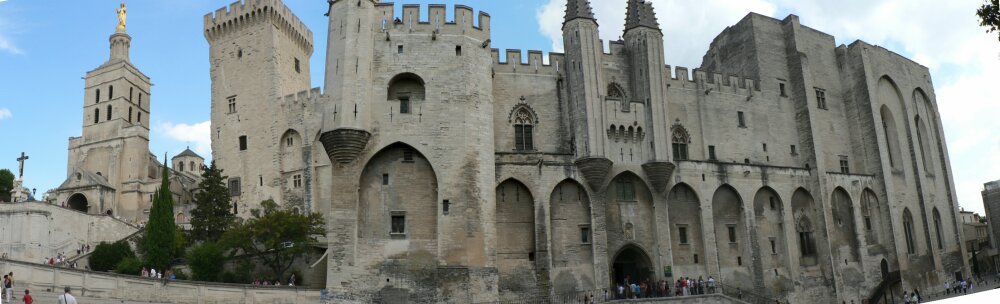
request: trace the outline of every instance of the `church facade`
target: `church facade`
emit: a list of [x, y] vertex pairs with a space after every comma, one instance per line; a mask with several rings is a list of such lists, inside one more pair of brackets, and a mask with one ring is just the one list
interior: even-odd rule
[[[116, 32], [109, 37], [110, 55], [108, 60], [84, 76], [84, 86], [81, 136], [68, 138], [67, 178], [58, 188], [50, 190], [46, 196], [48, 202], [85, 213], [110, 215], [134, 223], [145, 223], [152, 204], [153, 196], [161, 184], [161, 170], [163, 165], [149, 149], [149, 132], [151, 96], [151, 79], [130, 62], [129, 51], [132, 39], [125, 29], [124, 3], [119, 10], [119, 24]], [[171, 158], [174, 169], [170, 170], [171, 188], [178, 213], [177, 219], [187, 221], [183, 211], [189, 208], [199, 181], [204, 159], [189, 149]]]
[[310, 88], [309, 63], [313, 50], [312, 31], [278, 0], [245, 0], [204, 16], [204, 35], [209, 44], [212, 85], [211, 122], [213, 158], [228, 176], [235, 212], [245, 216], [263, 200], [272, 199], [289, 208], [325, 214], [328, 227], [325, 240], [326, 286], [337, 293], [402, 297], [419, 302], [478, 302], [609, 288], [618, 282], [712, 276], [722, 284], [752, 289], [781, 301], [837, 303], [878, 299], [884, 288], [928, 289], [969, 273], [963, 257], [953, 180], [929, 69], [889, 50], [860, 41], [837, 46], [833, 37], [801, 24], [796, 15], [780, 20], [752, 13], [715, 37], [699, 68], [673, 67], [664, 62], [664, 38], [650, 2], [629, 0], [625, 33], [605, 50], [588, 0], [568, 0], [563, 28], [564, 54], [529, 51], [525, 62], [520, 51], [491, 49], [491, 15], [465, 7], [402, 5], [370, 0], [330, 0], [324, 9], [329, 17], [324, 88]]

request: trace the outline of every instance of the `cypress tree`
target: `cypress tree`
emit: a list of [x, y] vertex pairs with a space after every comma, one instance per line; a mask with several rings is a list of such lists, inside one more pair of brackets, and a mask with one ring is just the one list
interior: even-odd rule
[[217, 168], [214, 159], [202, 175], [202, 180], [199, 185], [200, 191], [196, 194], [195, 207], [191, 212], [191, 235], [194, 240], [201, 241], [213, 241], [218, 240], [234, 221], [229, 190], [225, 183], [227, 177], [222, 175], [222, 170]]
[[151, 266], [160, 269], [165, 269], [170, 266], [174, 254], [176, 226], [173, 215], [173, 198], [170, 189], [170, 183], [168, 169], [164, 162], [161, 179], [162, 179], [161, 185], [154, 195], [154, 198], [146, 228], [146, 232], [143, 242], [146, 263]]

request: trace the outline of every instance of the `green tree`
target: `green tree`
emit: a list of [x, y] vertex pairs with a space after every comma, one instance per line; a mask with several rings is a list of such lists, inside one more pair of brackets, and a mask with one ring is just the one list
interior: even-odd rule
[[137, 257], [133, 256], [129, 256], [122, 259], [121, 261], [117, 263], [113, 271], [120, 274], [138, 275], [141, 273], [142, 263]]
[[8, 169], [0, 169], [0, 201], [8, 202], [11, 201], [10, 193], [13, 189], [13, 185], [15, 177], [13, 173]]
[[195, 207], [191, 212], [191, 238], [196, 241], [218, 240], [233, 222], [235, 217], [232, 213], [232, 207], [229, 190], [225, 183], [228, 177], [222, 175], [222, 170], [217, 168], [214, 159], [202, 175], [202, 180], [199, 185], [200, 190], [195, 197]]
[[135, 257], [135, 255], [128, 243], [124, 241], [117, 241], [119, 242], [110, 243], [102, 242], [95, 247], [93, 252], [88, 259], [90, 269], [97, 271], [107, 271], [115, 269], [117, 265], [127, 258]]
[[188, 264], [192, 271], [192, 276], [194, 280], [200, 281], [219, 282], [224, 269], [225, 258], [222, 250], [215, 242], [207, 241], [193, 248], [187, 256]]
[[175, 236], [176, 232], [176, 226], [173, 215], [173, 196], [170, 190], [170, 183], [168, 169], [164, 164], [161, 178], [162, 180], [160, 188], [156, 191], [147, 224], [144, 238], [142, 240], [142, 245], [146, 264], [158, 269], [165, 269], [170, 265], [176, 251], [177, 241]]
[[[995, 31], [1000, 31], [1000, 0], [986, 0], [984, 4], [977, 10], [977, 15], [980, 20], [980, 25], [987, 28], [987, 33], [991, 33]], [[998, 40], [1000, 40], [1000, 33], [998, 33]]]
[[255, 209], [251, 210], [252, 217], [244, 221], [238, 221], [224, 234], [221, 242], [225, 247], [234, 249], [231, 253], [241, 252], [246, 255], [256, 257], [278, 277], [282, 277], [295, 261], [309, 252], [311, 246], [317, 241], [316, 237], [323, 234], [325, 225], [322, 215], [318, 213], [303, 214], [284, 208], [279, 208], [273, 200], [266, 200], [261, 203], [262, 209]]

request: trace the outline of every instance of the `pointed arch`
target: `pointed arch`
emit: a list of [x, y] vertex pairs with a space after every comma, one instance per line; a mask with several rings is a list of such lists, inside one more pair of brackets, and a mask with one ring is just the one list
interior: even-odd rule
[[877, 245], [881, 246], [883, 250], [890, 249], [893, 238], [888, 208], [880, 203], [877, 195], [871, 188], [866, 188], [862, 191], [861, 200], [860, 199], [863, 224], [862, 224], [869, 245]]
[[819, 211], [816, 207], [813, 197], [805, 188], [797, 188], [793, 194], [792, 199], [792, 205], [795, 229], [798, 235], [797, 242], [799, 250], [799, 263], [803, 266], [817, 266], [820, 259], [818, 244], [822, 244], [826, 240], [820, 230], [819, 223], [822, 223]]
[[942, 222], [940, 213], [937, 207], [934, 207], [932, 212], [934, 229], [935, 229], [935, 234], [937, 242], [937, 249], [942, 251], [945, 247], [945, 241], [943, 237], [944, 235], [942, 231], [943, 224]]
[[703, 237], [705, 231], [702, 222], [702, 213], [700, 200], [696, 191], [689, 185], [685, 183], [678, 183], [672, 187], [667, 197], [667, 210], [670, 228], [671, 247], [673, 251], [673, 264], [678, 273], [699, 273], [704, 272], [705, 258], [705, 243]]
[[608, 83], [607, 91], [607, 95], [606, 99], [621, 101], [627, 101], [627, 95], [621, 85], [615, 82]]
[[72, 194], [68, 200], [68, 206], [72, 209], [81, 212], [87, 213], [89, 210], [89, 201], [85, 194], [81, 193]]
[[[883, 131], [883, 135], [888, 151], [885, 151], [888, 155], [891, 167], [895, 170], [902, 170], [904, 164], [899, 135], [899, 128], [897, 120], [893, 113], [892, 107], [897, 107], [900, 112], [905, 114], [905, 106], [902, 96], [898, 87], [892, 79], [887, 76], [883, 76], [879, 81], [878, 86], [878, 95], [879, 101], [882, 105], [880, 109]], [[903, 115], [904, 119], [907, 116]], [[903, 119], [904, 123], [907, 120]]]
[[689, 154], [688, 147], [691, 142], [690, 134], [684, 126], [677, 122], [671, 128], [672, 137], [671, 135], [673, 158], [676, 160], [685, 160], [689, 159]]
[[858, 261], [859, 255], [858, 249], [859, 245], [857, 238], [854, 210], [852, 200], [847, 191], [841, 187], [836, 187], [831, 195], [832, 213], [834, 228], [831, 234], [832, 240], [831, 244], [833, 248], [831, 252], [838, 254], [842, 252], [849, 252], [848, 256], [842, 256], [839, 258], [853, 262]]
[[909, 208], [904, 208], [903, 215], [903, 224], [904, 234], [905, 240], [906, 250], [908, 254], [915, 254], [917, 251], [917, 246], [916, 239], [917, 241], [916, 230], [914, 226], [912, 213], [910, 212]]
[[[365, 243], [378, 244], [382, 241], [397, 239], [409, 240], [409, 251], [429, 250], [430, 246], [435, 246], [437, 237], [438, 185], [436, 174], [432, 164], [423, 154], [408, 144], [397, 142], [382, 148], [367, 161], [359, 180], [358, 223], [365, 223], [358, 226], [358, 238], [363, 239]], [[431, 254], [437, 250], [430, 250]]]
[[627, 243], [613, 254], [611, 262], [612, 282], [643, 282], [654, 279], [654, 265], [647, 251], [641, 245], [633, 243]]
[[717, 188], [713, 195], [712, 202], [712, 208], [714, 229], [716, 237], [716, 247], [718, 250], [719, 263], [721, 268], [735, 268], [749, 266], [742, 262], [744, 249], [748, 247], [744, 241], [746, 238], [746, 226], [743, 214], [744, 214], [743, 201], [736, 189], [726, 183]]
[[656, 245], [655, 219], [652, 194], [644, 180], [638, 175], [631, 171], [626, 170], [617, 174], [610, 180], [606, 190], [608, 201], [605, 206], [606, 210], [605, 227], [608, 240], [607, 255], [612, 256], [615, 250], [628, 243], [634, 243], [646, 248], [652, 248]]
[[522, 290], [534, 286], [536, 282], [535, 277], [535, 199], [531, 192], [525, 184], [514, 178], [509, 178], [498, 185], [496, 189], [495, 222], [497, 241], [496, 250], [501, 292]]
[[922, 165], [926, 173], [933, 174], [935, 170], [932, 164], [933, 156], [933, 151], [930, 146], [929, 137], [925, 124], [920, 115], [916, 115], [914, 118], [914, 123], [917, 130], [917, 142], [920, 152]]
[[508, 118], [514, 129], [514, 149], [518, 151], [531, 151], [535, 150], [533, 142], [533, 131], [535, 126], [538, 122], [538, 117], [530, 106], [522, 102], [513, 108]]
[[550, 213], [552, 276], [556, 294], [565, 294], [573, 291], [586, 290], [596, 288], [594, 270], [593, 234], [593, 226], [591, 220], [591, 206], [587, 192], [582, 184], [572, 179], [566, 179], [555, 186], [550, 195]]

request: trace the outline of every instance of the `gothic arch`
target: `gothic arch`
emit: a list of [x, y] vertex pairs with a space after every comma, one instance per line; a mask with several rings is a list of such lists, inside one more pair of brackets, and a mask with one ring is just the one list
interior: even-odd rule
[[539, 124], [539, 117], [533, 108], [529, 104], [522, 102], [518, 102], [510, 111], [508, 115], [508, 123], [515, 124], [519, 121], [522, 123], [529, 123], [535, 125]]
[[[902, 170], [904, 164], [900, 134], [906, 128], [900, 129], [897, 118], [892, 111], [899, 111], [900, 115], [905, 118], [906, 109], [901, 92], [895, 82], [888, 76], [884, 76], [879, 79], [878, 88], [878, 99], [881, 104], [880, 111], [883, 129], [883, 136], [887, 142], [888, 154], [891, 167], [895, 170]], [[903, 119], [904, 125], [907, 120]]]
[[303, 169], [307, 164], [304, 163], [302, 146], [303, 148], [304, 144], [303, 138], [297, 130], [293, 129], [287, 129], [280, 138], [279, 147], [279, 151], [281, 158], [281, 168], [282, 172], [289, 172]]
[[[817, 266], [822, 257], [819, 250], [821, 245], [826, 241], [821, 227], [822, 220], [820, 212], [816, 206], [813, 196], [804, 188], [797, 188], [792, 195], [792, 212], [794, 219], [794, 226], [798, 237], [796, 241], [799, 253], [799, 264], [802, 266]], [[824, 249], [823, 255], [824, 257], [826, 252]]]
[[906, 252], [909, 254], [916, 254], [918, 251], [918, 242], [919, 237], [916, 235], [917, 229], [914, 222], [912, 214], [908, 208], [904, 208], [903, 215], [902, 213], [903, 221], [903, 225], [905, 245]]
[[655, 279], [655, 272], [654, 265], [648, 251], [639, 244], [633, 243], [627, 243], [622, 246], [613, 254], [610, 267], [611, 273], [612, 285], [625, 282], [643, 282], [648, 279], [651, 280]]
[[606, 99], [622, 101], [626, 101], [628, 100], [626, 92], [622, 87], [622, 86], [615, 82], [608, 83], [607, 91], [607, 95]]
[[428, 248], [436, 245], [437, 234], [438, 184], [435, 171], [430, 161], [410, 145], [397, 142], [384, 147], [367, 161], [359, 179], [358, 222], [358, 236], [365, 244], [378, 244], [383, 241], [398, 239], [408, 240], [409, 251], [427, 251], [432, 255], [437, 252]]
[[617, 174], [610, 181], [606, 189], [607, 196], [605, 225], [608, 239], [607, 254], [612, 255], [614, 250], [631, 242], [638, 244], [645, 248], [653, 248], [656, 243], [655, 219], [652, 194], [644, 180], [634, 173], [626, 170]]
[[744, 267], [748, 266], [745, 262], [743, 253], [748, 246], [745, 242], [746, 238], [746, 224], [743, 216], [744, 212], [743, 201], [736, 189], [727, 184], [722, 184], [714, 193], [712, 199], [712, 208], [716, 245], [720, 267], [724, 269]]
[[891, 221], [889, 214], [888, 206], [883, 206], [879, 201], [877, 194], [871, 188], [865, 188], [862, 192], [861, 198], [862, 226], [865, 231], [868, 245], [879, 245], [884, 250], [888, 250], [894, 248], [891, 242], [894, 238], [892, 234]]
[[536, 285], [535, 272], [535, 199], [528, 187], [517, 179], [509, 178], [498, 185], [496, 189], [495, 222], [497, 241], [496, 251], [497, 257], [497, 265], [500, 276], [499, 285], [502, 291], [513, 291], [529, 289]]
[[593, 233], [593, 226], [591, 220], [591, 207], [588, 194], [582, 184], [572, 179], [565, 179], [554, 187], [550, 195], [550, 219], [552, 259], [552, 278], [557, 278], [554, 282], [554, 287], [556, 294], [564, 294], [569, 292], [596, 288], [594, 270]]
[[673, 263], [677, 273], [704, 273], [705, 257], [705, 243], [703, 237], [702, 213], [700, 200], [696, 191], [686, 183], [678, 183], [672, 187], [667, 197], [667, 208], [671, 245], [673, 252]]
[[852, 200], [847, 191], [841, 187], [836, 187], [831, 195], [832, 215], [834, 228], [831, 234], [832, 239], [831, 244], [833, 248], [831, 251], [836, 254], [843, 252], [849, 252], [848, 256], [839, 256], [846, 261], [856, 262], [859, 258], [859, 254], [858, 250], [859, 244], [857, 237], [854, 210]]
[[938, 250], [943, 250], [946, 246], [947, 241], [944, 238], [943, 224], [942, 220], [941, 215], [937, 207], [934, 207], [932, 212], [934, 229], [936, 244]]
[[916, 115], [914, 118], [914, 123], [916, 127], [918, 149], [920, 150], [921, 161], [924, 171], [929, 174], [933, 174], [935, 170], [933, 165], [933, 150], [930, 145], [932, 139], [929, 136], [926, 126], [920, 115]]

